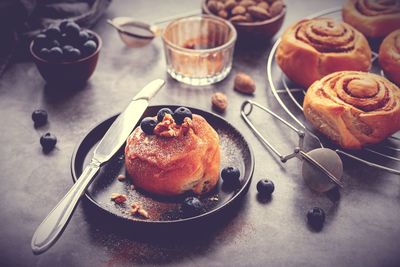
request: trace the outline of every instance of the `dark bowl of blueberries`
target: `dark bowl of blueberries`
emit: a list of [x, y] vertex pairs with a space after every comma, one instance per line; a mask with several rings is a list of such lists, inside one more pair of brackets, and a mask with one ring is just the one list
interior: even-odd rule
[[57, 25], [50, 26], [35, 37], [30, 44], [30, 51], [34, 61], [41, 75], [48, 83], [61, 85], [72, 84], [78, 84], [86, 82], [92, 75], [96, 67], [102, 43], [100, 36], [91, 30], [86, 29], [82, 29], [75, 22], [66, 20]]

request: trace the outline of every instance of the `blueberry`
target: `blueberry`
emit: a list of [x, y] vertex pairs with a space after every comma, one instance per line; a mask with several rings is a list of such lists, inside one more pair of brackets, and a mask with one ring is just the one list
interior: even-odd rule
[[153, 118], [149, 117], [145, 117], [141, 122], [140, 126], [143, 132], [149, 135], [153, 135], [154, 128], [156, 127], [157, 123], [157, 121]]
[[167, 108], [163, 108], [159, 110], [157, 114], [157, 118], [158, 122], [162, 122], [163, 119], [166, 114], [170, 114], [172, 115], [173, 113], [171, 109]]
[[69, 62], [77, 60], [81, 57], [81, 52], [77, 49], [72, 47], [72, 49], [68, 49], [64, 51], [64, 57], [65, 61], [69, 61]]
[[322, 229], [325, 219], [325, 214], [324, 210], [318, 207], [314, 207], [307, 212], [307, 220], [309, 225], [316, 230], [318, 230]]
[[78, 40], [79, 38], [80, 29], [79, 25], [73, 22], [68, 22], [65, 26], [65, 27], [64, 31], [67, 36], [72, 40]]
[[88, 32], [84, 30], [82, 31], [80, 31], [79, 36], [79, 40], [80, 44], [83, 44], [90, 40], [90, 36]]
[[61, 48], [59, 47], [54, 47], [49, 50], [48, 60], [53, 62], [57, 62], [61, 61], [63, 56], [63, 52]]
[[62, 48], [64, 54], [66, 51], [69, 51], [75, 48], [71, 45], [64, 45]]
[[32, 119], [34, 122], [35, 127], [39, 127], [45, 125], [47, 123], [48, 115], [46, 111], [41, 109], [33, 111], [32, 116], [31, 114]]
[[65, 33], [63, 33], [60, 38], [59, 40], [62, 45], [69, 45], [73, 43], [71, 41]]
[[49, 47], [60, 47], [60, 42], [56, 40], [52, 40], [51, 42], [50, 40]]
[[57, 140], [56, 136], [50, 133], [45, 133], [47, 134], [42, 135], [40, 139], [40, 143], [42, 147], [44, 152], [50, 152], [55, 146], [57, 142]]
[[34, 48], [36, 48], [39, 52], [41, 48], [44, 48], [48, 46], [49, 42], [49, 41], [46, 35], [44, 34], [38, 34], [34, 39]]
[[96, 51], [97, 47], [97, 45], [94, 41], [90, 40], [86, 42], [85, 42], [82, 47], [82, 51], [85, 56], [88, 56], [92, 54]]
[[221, 173], [221, 177], [224, 182], [225, 183], [230, 184], [234, 184], [238, 182], [240, 177], [240, 172], [238, 168], [234, 167], [226, 167], [222, 169]]
[[273, 182], [267, 179], [263, 179], [258, 182], [256, 188], [257, 186], [257, 191], [262, 195], [271, 195], [274, 191], [275, 187]]
[[188, 118], [192, 119], [192, 113], [188, 108], [184, 107], [178, 107], [174, 112], [174, 116], [173, 114], [174, 119], [177, 124], [182, 124], [184, 120], [185, 117], [190, 117]]
[[184, 214], [190, 216], [197, 215], [204, 211], [204, 208], [202, 202], [196, 197], [186, 197], [181, 206], [181, 209]]
[[51, 40], [56, 40], [60, 38], [61, 34], [60, 28], [57, 26], [53, 25], [49, 27], [48, 27], [44, 32], [47, 37]]
[[45, 48], [41, 48], [43, 49], [40, 49], [39, 54], [38, 52], [39, 57], [43, 59], [44, 60], [49, 60], [50, 56], [49, 58], [50, 53], [49, 49]]
[[67, 24], [71, 22], [72, 21], [67, 20], [63, 20], [59, 25], [60, 31], [63, 33], [65, 33], [65, 29]]

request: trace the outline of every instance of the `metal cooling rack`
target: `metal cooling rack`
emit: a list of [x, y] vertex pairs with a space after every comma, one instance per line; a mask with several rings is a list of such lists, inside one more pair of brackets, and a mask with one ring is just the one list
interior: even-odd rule
[[[302, 104], [306, 92], [300, 88], [295, 88], [287, 77], [283, 73], [277, 65], [275, 61], [276, 50], [282, 39], [278, 39], [274, 45], [269, 55], [267, 63], [267, 75], [270, 87], [274, 96], [280, 105], [289, 116], [301, 127], [318, 141], [321, 147], [327, 146], [321, 141], [307, 124], [303, 112]], [[372, 167], [390, 172], [395, 174], [400, 175], [400, 160], [399, 156], [400, 148], [400, 135], [398, 131], [397, 133], [381, 143], [377, 145], [367, 147], [357, 152], [353, 151], [343, 150], [337, 147], [332, 148], [339, 154]], [[329, 17], [337, 20], [341, 20], [341, 8], [332, 8], [314, 14], [308, 17], [310, 19], [320, 17]], [[378, 54], [373, 52], [371, 72], [379, 74], [383, 76], [383, 72], [379, 67], [377, 60]], [[298, 112], [298, 116], [294, 115]]]

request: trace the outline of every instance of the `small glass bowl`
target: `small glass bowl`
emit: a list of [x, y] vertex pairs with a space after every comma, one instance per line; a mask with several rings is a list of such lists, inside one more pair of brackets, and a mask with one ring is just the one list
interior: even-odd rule
[[236, 30], [230, 22], [213, 16], [202, 15], [185, 17], [172, 21], [164, 30], [162, 36], [166, 58], [167, 72], [175, 79], [181, 82], [192, 85], [207, 85], [215, 83], [224, 79], [229, 73], [231, 69], [234, 47], [237, 37]]

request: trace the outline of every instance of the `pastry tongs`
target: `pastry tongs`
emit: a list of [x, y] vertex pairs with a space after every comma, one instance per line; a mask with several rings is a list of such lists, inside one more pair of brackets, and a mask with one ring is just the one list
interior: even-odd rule
[[[257, 103], [250, 100], [243, 101], [241, 108], [241, 116], [260, 141], [265, 146], [277, 156], [278, 156], [281, 162], [283, 163], [293, 158], [297, 158], [303, 161], [302, 171], [302, 175], [307, 185], [312, 189], [318, 192], [326, 192], [335, 187], [336, 185], [342, 188], [343, 186], [342, 178], [343, 172], [343, 164], [341, 159], [337, 153], [333, 150], [323, 146], [318, 137], [310, 133], [312, 137], [317, 139], [321, 147], [306, 152], [304, 149], [304, 139], [306, 135], [305, 131], [298, 129], [281, 117], [269, 109]], [[260, 108], [282, 123], [297, 134], [298, 138], [298, 143], [290, 154], [284, 155], [277, 150], [257, 129], [248, 117], [252, 112], [254, 107]]]

